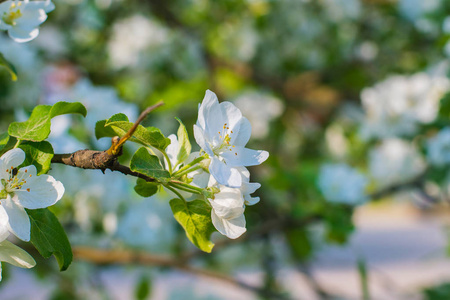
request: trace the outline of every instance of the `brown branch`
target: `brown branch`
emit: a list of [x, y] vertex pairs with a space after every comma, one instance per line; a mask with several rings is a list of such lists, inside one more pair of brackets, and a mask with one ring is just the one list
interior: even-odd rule
[[73, 254], [76, 259], [87, 261], [98, 265], [119, 264], [128, 264], [147, 265], [165, 267], [170, 267], [185, 272], [212, 279], [218, 280], [243, 289], [274, 299], [287, 299], [281, 295], [269, 292], [262, 288], [253, 286], [221, 273], [191, 266], [173, 257], [165, 255], [156, 255], [140, 251], [124, 250], [100, 249], [89, 247], [80, 247], [73, 247]]

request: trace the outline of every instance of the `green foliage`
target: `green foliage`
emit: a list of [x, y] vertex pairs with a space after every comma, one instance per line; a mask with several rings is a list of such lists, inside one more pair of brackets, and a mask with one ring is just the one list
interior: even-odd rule
[[310, 238], [308, 233], [305, 229], [299, 228], [294, 228], [286, 231], [287, 240], [290, 246], [291, 251], [294, 257], [302, 261], [307, 260], [311, 256], [312, 252], [312, 247]]
[[24, 122], [15, 122], [11, 123], [8, 129], [8, 134], [22, 140], [27, 140], [37, 142], [45, 140], [50, 135], [51, 120], [53, 117], [64, 114], [80, 114], [86, 117], [86, 108], [80, 103], [58, 102], [52, 106], [46, 105], [39, 105], [34, 108], [29, 119]]
[[158, 190], [158, 188], [159, 184], [154, 182], [148, 182], [144, 179], [138, 178], [135, 185], [134, 189], [136, 193], [143, 197], [149, 197], [155, 194]]
[[170, 201], [170, 205], [175, 218], [185, 231], [187, 236], [191, 242], [201, 250], [210, 253], [215, 244], [210, 241], [210, 236], [215, 230], [211, 220], [211, 209], [205, 201], [200, 200], [196, 200], [189, 202], [176, 198]]
[[150, 278], [147, 277], [149, 276], [141, 276], [141, 277], [135, 288], [135, 299], [138, 300], [144, 300], [148, 298], [151, 294], [151, 282]]
[[179, 145], [179, 149], [177, 159], [178, 162], [181, 162], [188, 158], [191, 152], [191, 146], [186, 128], [180, 119], [176, 118], [177, 120], [180, 124], [177, 134]]
[[30, 218], [31, 226], [31, 241], [32, 243], [43, 257], [47, 258], [54, 254], [61, 271], [66, 270], [72, 261], [73, 257], [71, 246], [63, 228], [56, 217], [52, 212], [45, 208], [45, 209], [26, 210]]
[[9, 134], [6, 132], [1, 134], [0, 135], [0, 151], [4, 149], [8, 143], [10, 138]]
[[13, 81], [17, 81], [17, 72], [14, 66], [8, 61], [6, 59], [3, 55], [4, 54], [0, 53], [0, 66], [2, 66], [7, 69], [7, 70], [10, 74]]
[[352, 222], [352, 214], [353, 212], [351, 208], [343, 205], [334, 205], [333, 209], [332, 207], [328, 208], [325, 213], [326, 235], [326, 239], [330, 242], [341, 244], [344, 244], [354, 229], [354, 226]]
[[[102, 121], [97, 122], [95, 132], [97, 140], [103, 137], [108, 137], [119, 136], [121, 137], [125, 135], [133, 125], [133, 123], [129, 122], [128, 117], [121, 113], [119, 114], [113, 115], [110, 119]], [[163, 150], [170, 144], [170, 140], [164, 136], [158, 128], [152, 127], [147, 128], [139, 124], [138, 126], [131, 139], [129, 140], [134, 142], [139, 143], [145, 146], [151, 146], [159, 150]]]
[[432, 287], [426, 288], [423, 292], [426, 300], [446, 300], [450, 299], [450, 283], [442, 283], [442, 284]]
[[51, 164], [51, 160], [54, 154], [52, 146], [49, 142], [45, 141], [39, 142], [32, 142], [28, 141], [20, 144], [19, 148], [20, 148], [24, 151], [26, 156], [25, 160], [20, 167], [24, 166], [33, 165], [36, 167], [38, 175], [47, 173], [50, 169]]
[[144, 147], [140, 147], [133, 156], [130, 163], [130, 169], [134, 171], [156, 179], [162, 182], [166, 182], [170, 177], [170, 173], [163, 168], [158, 157], [150, 154], [148, 150]]

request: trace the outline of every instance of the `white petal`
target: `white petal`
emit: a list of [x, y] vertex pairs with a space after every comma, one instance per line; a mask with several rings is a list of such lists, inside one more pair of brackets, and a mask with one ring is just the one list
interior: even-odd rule
[[[56, 181], [51, 175], [44, 175], [37, 176], [30, 176], [26, 184], [24, 184], [21, 190], [15, 190], [14, 200], [24, 207], [30, 209], [44, 208], [50, 206], [54, 204], [61, 199], [64, 193], [64, 186], [60, 181]], [[21, 178], [23, 174], [29, 174], [24, 172], [25, 168], [21, 168], [16, 177]], [[34, 166], [30, 166], [26, 168], [32, 168], [33, 170]]]
[[211, 214], [212, 220], [212, 222], [216, 229], [222, 234], [228, 237], [228, 238], [235, 239], [242, 235], [246, 230], [245, 225], [246, 225], [245, 218], [243, 214], [238, 217], [234, 219], [229, 220], [225, 220], [218, 217], [214, 212], [214, 210], [213, 209]]
[[254, 150], [246, 148], [239, 146], [235, 146], [237, 147], [232, 148], [232, 151], [225, 151], [219, 154], [223, 157], [227, 165], [231, 167], [252, 166], [261, 164], [263, 162], [269, 157], [269, 153], [267, 151], [259, 150]]
[[215, 157], [211, 157], [211, 162], [209, 168], [210, 173], [218, 183], [230, 187], [240, 187], [242, 183], [241, 174], [234, 168], [229, 167], [229, 166]]
[[22, 11], [22, 15], [20, 18], [16, 19], [16, 23], [13, 27], [19, 27], [23, 30], [30, 31], [37, 27], [41, 24], [47, 19], [47, 15], [43, 9], [27, 9]]
[[9, 218], [9, 222], [8, 226], [10, 231], [20, 239], [24, 241], [30, 241], [30, 221], [28, 216], [24, 208], [16, 203], [11, 199], [8, 194], [7, 198], [2, 200], [2, 205], [7, 213]]
[[230, 144], [237, 146], [245, 146], [249, 140], [250, 138], [252, 129], [249, 120], [244, 117], [242, 117], [239, 123], [239, 129], [236, 136], [231, 136]]
[[252, 197], [248, 194], [246, 195], [244, 195], [245, 205], [250, 206], [255, 204], [259, 202], [260, 201], [260, 197]]
[[[166, 151], [167, 155], [169, 158], [173, 168], [174, 167], [175, 167], [177, 163], [177, 158], [179, 150], [179, 143], [177, 138], [175, 134], [172, 134], [167, 137], [170, 139], [171, 143], [167, 146]], [[168, 169], [166, 158], [164, 158], [165, 166], [166, 164], [166, 169]]]
[[0, 243], [0, 261], [6, 262], [18, 267], [27, 268], [33, 268], [36, 264], [35, 260], [25, 251], [17, 246], [6, 240]]
[[229, 127], [231, 131], [238, 132], [240, 127], [240, 123], [242, 118], [242, 114], [240, 110], [233, 104], [230, 102], [225, 102], [219, 103], [219, 105], [224, 116], [225, 122], [227, 123], [227, 127]]
[[23, 29], [16, 26], [14, 26], [7, 31], [9, 35], [15, 42], [22, 43], [30, 41], [37, 37], [39, 33], [39, 29], [27, 30], [23, 30]]
[[218, 100], [216, 94], [209, 90], [207, 90], [205, 94], [204, 98], [200, 106], [199, 105], [198, 120], [198, 125], [203, 129], [207, 128], [206, 127], [206, 121], [207, 117], [211, 114], [211, 111], [216, 112], [218, 108]]
[[220, 192], [216, 194], [213, 200], [209, 200], [217, 216], [224, 219], [233, 219], [237, 217], [242, 214], [243, 214], [244, 210], [244, 200], [240, 191], [238, 188], [230, 188], [222, 186], [220, 188]]
[[213, 156], [214, 156], [214, 154], [206, 139], [206, 138], [205, 134], [203, 130], [200, 126], [194, 125], [194, 136], [197, 143], [208, 155]]
[[10, 169], [11, 167], [15, 168], [22, 164], [25, 159], [25, 154], [23, 150], [19, 148], [18, 148], [13, 149], [8, 151], [0, 157], [0, 163], [1, 173], [5, 173], [7, 169]]
[[1, 204], [0, 206], [0, 242], [6, 239], [9, 235], [9, 226], [8, 228], [9, 219], [7, 214], [5, 210]]

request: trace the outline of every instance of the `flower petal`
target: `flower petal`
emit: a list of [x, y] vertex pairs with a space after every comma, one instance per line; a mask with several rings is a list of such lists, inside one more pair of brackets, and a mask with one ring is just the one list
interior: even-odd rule
[[209, 90], [207, 90], [200, 106], [199, 107], [198, 118], [197, 122], [199, 126], [203, 129], [205, 129], [207, 120], [211, 113], [216, 113], [219, 109], [219, 103], [216, 94]]
[[13, 201], [8, 194], [7, 198], [2, 200], [2, 206], [5, 210], [8, 215], [9, 219], [8, 229], [15, 235], [20, 239], [24, 241], [30, 241], [30, 221], [28, 216], [24, 208]]
[[[224, 116], [225, 122], [227, 123], [227, 127], [232, 131], [237, 132], [241, 129], [239, 128], [242, 117], [242, 114], [240, 110], [232, 103], [227, 101], [220, 103], [219, 106]], [[213, 118], [216, 116], [210, 116]]]
[[254, 150], [246, 148], [239, 146], [232, 148], [233, 151], [224, 151], [219, 155], [224, 158], [224, 160], [229, 167], [233, 167], [250, 166], [258, 165], [265, 161], [268, 158], [269, 154], [267, 151], [259, 150]]
[[242, 183], [241, 175], [236, 169], [232, 168], [226, 164], [215, 157], [211, 157], [211, 162], [209, 168], [210, 173], [218, 183], [230, 187], [240, 187]]
[[24, 250], [6, 240], [0, 243], [0, 261], [6, 262], [18, 267], [27, 268], [33, 268], [36, 264], [35, 260]]
[[217, 216], [214, 211], [213, 209], [211, 213], [212, 222], [216, 229], [222, 234], [228, 237], [228, 238], [235, 239], [242, 235], [246, 230], [245, 225], [246, 225], [245, 218], [243, 214], [236, 218], [229, 220], [222, 219]]
[[[62, 198], [64, 191], [64, 186], [60, 181], [56, 181], [52, 176], [43, 174], [45, 175], [33, 176], [29, 177], [27, 183], [23, 185], [22, 189], [15, 191], [14, 200], [24, 207], [30, 209], [44, 208], [52, 205]], [[35, 172], [35, 166], [29, 166], [26, 168], [21, 168], [16, 177], [21, 178], [25, 172], [26, 169], [31, 169], [30, 173], [33, 173], [33, 167]]]
[[19, 27], [15, 26], [8, 30], [8, 34], [15, 42], [22, 43], [30, 41], [37, 37], [39, 33], [39, 29], [27, 30], [25, 30]]
[[13, 149], [8, 151], [0, 157], [0, 172], [5, 173], [7, 169], [10, 169], [11, 167], [15, 168], [22, 164], [25, 159], [25, 154], [23, 150], [19, 148], [18, 148]]
[[239, 129], [236, 136], [232, 135], [231, 138], [230, 143], [233, 145], [238, 146], [242, 146], [242, 147], [246, 145], [250, 138], [252, 129], [251, 125], [248, 119], [244, 117], [242, 117], [239, 123]]
[[8, 225], [9, 219], [7, 214], [5, 210], [1, 204], [0, 207], [0, 242], [6, 239], [9, 235]]
[[194, 125], [194, 136], [197, 143], [208, 155], [213, 156], [214, 156], [214, 154], [206, 138], [205, 133], [201, 127], [197, 125]]

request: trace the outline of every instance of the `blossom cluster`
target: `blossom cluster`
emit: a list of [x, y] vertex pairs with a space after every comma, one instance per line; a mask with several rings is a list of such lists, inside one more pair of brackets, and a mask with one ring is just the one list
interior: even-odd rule
[[17, 168], [25, 161], [25, 152], [18, 147], [8, 151], [0, 157], [0, 245], [0, 261], [5, 261], [9, 262], [14, 259], [15, 255], [22, 253], [25, 258], [27, 258], [21, 266], [32, 267], [35, 261], [27, 254], [23, 254], [24, 251], [5, 240], [9, 235], [9, 233], [13, 233], [16, 237], [24, 241], [30, 241], [30, 219], [25, 209], [35, 209], [44, 208], [53, 205], [61, 198], [64, 193], [64, 188], [61, 182], [55, 180], [52, 176], [44, 174], [38, 176], [36, 167], [33, 165]]
[[39, 25], [43, 23], [47, 18], [47, 13], [52, 11], [55, 7], [51, 0], [33, 1], [25, 0], [21, 1], [17, 0], [10, 0], [0, 3], [0, 30], [7, 30], [10, 37], [17, 42], [27, 42], [32, 40], [38, 36], [39, 32]]

